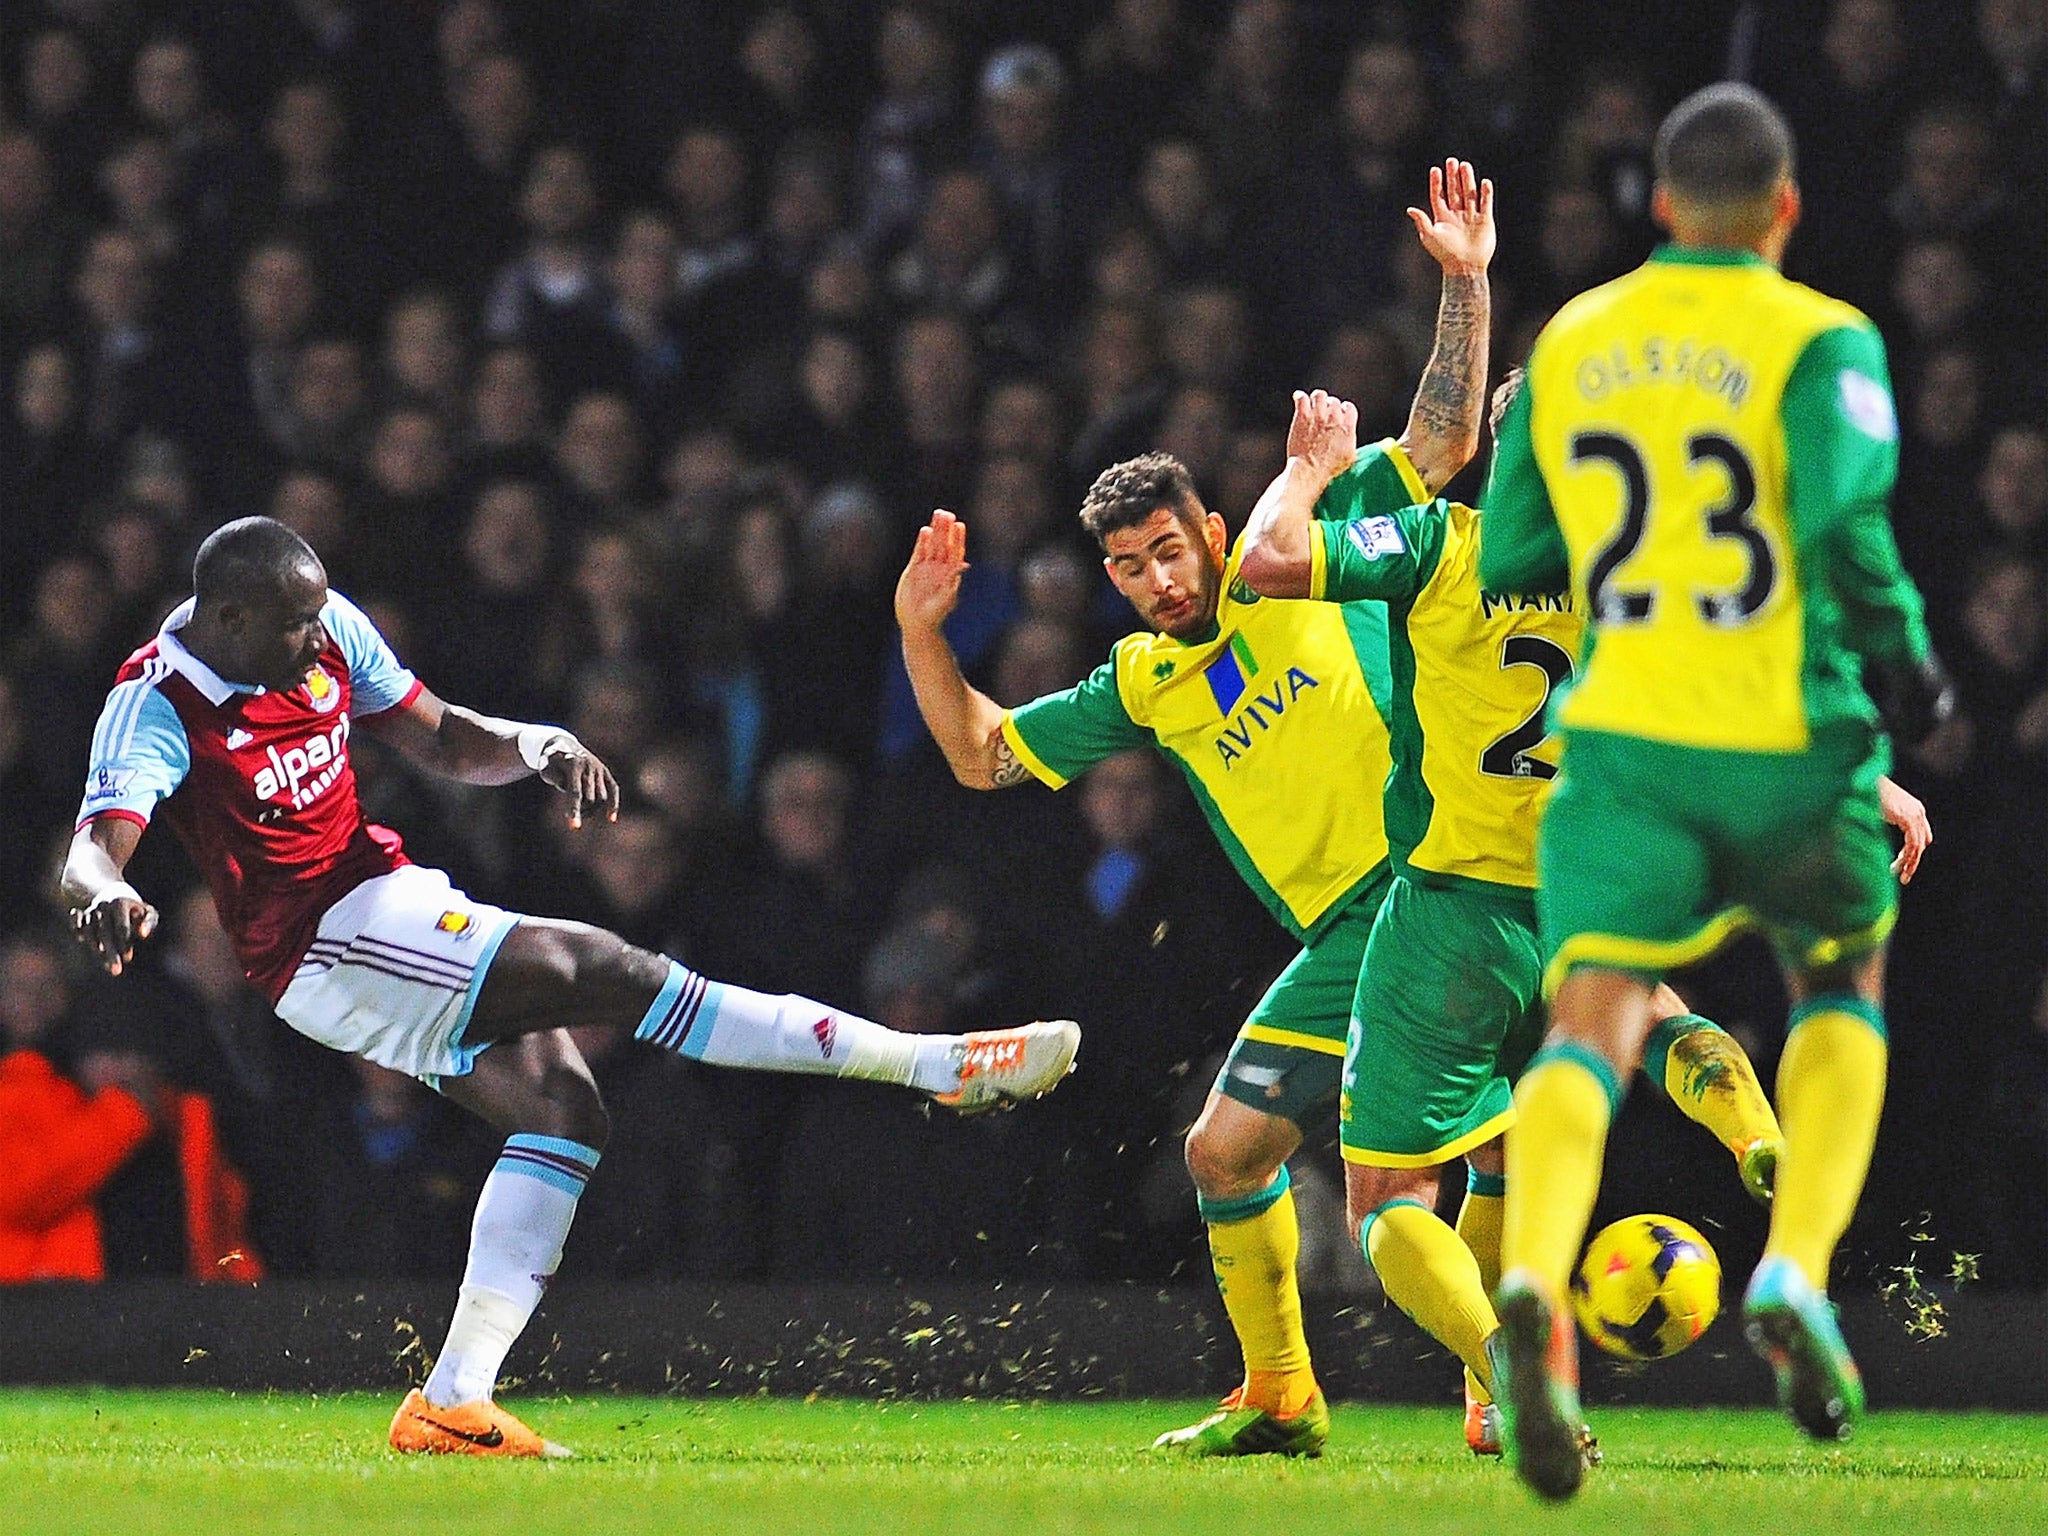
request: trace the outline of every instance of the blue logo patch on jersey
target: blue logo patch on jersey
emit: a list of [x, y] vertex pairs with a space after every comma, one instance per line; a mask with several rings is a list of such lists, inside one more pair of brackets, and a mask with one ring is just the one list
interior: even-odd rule
[[89, 778], [85, 803], [93, 805], [120, 800], [126, 793], [136, 778], [135, 770], [102, 767], [93, 771]]
[[1383, 556], [1403, 554], [1406, 547], [1398, 523], [1391, 517], [1377, 516], [1348, 524], [1346, 531], [1347, 536], [1367, 560], [1377, 560]]
[[1221, 715], [1228, 717], [1245, 694], [1248, 682], [1259, 675], [1259, 665], [1246, 638], [1241, 632], [1233, 635], [1224, 650], [1203, 669]]

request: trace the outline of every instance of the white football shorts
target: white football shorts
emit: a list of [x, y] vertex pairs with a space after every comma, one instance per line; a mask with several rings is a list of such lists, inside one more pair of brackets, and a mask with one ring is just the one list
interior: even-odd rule
[[276, 1007], [277, 1014], [299, 1032], [323, 1044], [436, 1085], [440, 1078], [468, 1074], [484, 1045], [464, 1045], [462, 1037], [491, 962], [520, 915], [466, 897], [441, 871], [409, 864], [358, 885], [322, 915], [317, 934]]

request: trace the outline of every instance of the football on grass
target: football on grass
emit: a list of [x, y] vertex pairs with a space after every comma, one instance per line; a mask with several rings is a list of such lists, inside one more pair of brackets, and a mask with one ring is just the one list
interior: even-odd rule
[[1573, 1299], [1578, 1321], [1591, 1341], [1610, 1353], [1633, 1360], [1661, 1359], [1687, 1348], [1712, 1324], [1720, 1308], [1721, 1269], [1715, 1250], [1695, 1228], [1670, 1216], [1645, 1214], [1628, 1217], [1607, 1226], [1593, 1238], [1573, 1282]]

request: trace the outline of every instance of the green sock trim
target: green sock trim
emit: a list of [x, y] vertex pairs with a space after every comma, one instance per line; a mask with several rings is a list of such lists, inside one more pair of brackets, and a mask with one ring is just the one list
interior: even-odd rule
[[1369, 1238], [1370, 1230], [1382, 1213], [1396, 1206], [1405, 1205], [1416, 1207], [1434, 1215], [1434, 1208], [1415, 1196], [1397, 1196], [1381, 1203], [1366, 1214], [1360, 1229], [1359, 1240], [1361, 1249], [1370, 1264]]
[[1856, 994], [1849, 993], [1815, 996], [1793, 1008], [1788, 1020], [1788, 1035], [1808, 1018], [1821, 1013], [1842, 1013], [1861, 1019], [1883, 1040], [1888, 1042], [1888, 1031], [1883, 1008]]
[[1596, 1079], [1606, 1096], [1611, 1114], [1617, 1113], [1623, 1098], [1623, 1088], [1619, 1075], [1611, 1062], [1597, 1051], [1571, 1040], [1560, 1040], [1547, 1043], [1538, 1050], [1523, 1074], [1524, 1080], [1539, 1067], [1555, 1063], [1569, 1062], [1583, 1069]]
[[1291, 1188], [1291, 1180], [1287, 1167], [1283, 1163], [1269, 1186], [1252, 1194], [1221, 1200], [1211, 1200], [1198, 1195], [1198, 1211], [1206, 1224], [1215, 1225], [1232, 1224], [1252, 1219], [1264, 1214]]
[[1466, 1185], [1468, 1193], [1478, 1196], [1499, 1198], [1505, 1196], [1506, 1182], [1504, 1173], [1485, 1173], [1468, 1165]]
[[1658, 1021], [1653, 1027], [1646, 1041], [1642, 1066], [1643, 1073], [1659, 1093], [1666, 1093], [1665, 1076], [1670, 1048], [1683, 1036], [1702, 1029], [1724, 1032], [1715, 1022], [1695, 1014], [1686, 1014]]

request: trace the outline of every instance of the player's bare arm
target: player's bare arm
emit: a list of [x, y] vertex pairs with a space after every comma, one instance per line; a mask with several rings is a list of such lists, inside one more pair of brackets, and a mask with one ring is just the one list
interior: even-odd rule
[[1453, 159], [1430, 171], [1429, 211], [1410, 207], [1407, 212], [1425, 249], [1439, 264], [1444, 275], [1433, 352], [1420, 381], [1400, 443], [1431, 493], [1440, 490], [1478, 451], [1488, 365], [1491, 317], [1488, 269], [1496, 247], [1493, 183], [1476, 177], [1471, 163]]
[[1001, 732], [1002, 707], [966, 682], [942, 627], [957, 605], [961, 578], [966, 570], [966, 527], [953, 513], [938, 509], [917, 535], [912, 555], [899, 579], [894, 602], [906, 666], [920, 711], [957, 780], [966, 787], [985, 790], [1010, 787], [1032, 778]]
[[1878, 780], [1878, 795], [1884, 820], [1902, 833], [1903, 844], [1891, 867], [1901, 885], [1909, 884], [1917, 871], [1923, 855], [1934, 839], [1929, 819], [1923, 802], [1885, 775]]
[[142, 826], [123, 817], [99, 816], [79, 829], [70, 845], [62, 876], [62, 890], [71, 910], [74, 933], [111, 975], [119, 975], [133, 956], [135, 944], [150, 937], [158, 925], [159, 913], [125, 880], [125, 869], [141, 839]]
[[599, 810], [615, 821], [620, 807], [620, 788], [609, 768], [565, 729], [492, 718], [444, 701], [423, 688], [409, 704], [363, 719], [363, 726], [425, 771], [461, 782], [480, 785], [504, 785], [536, 774], [568, 798], [570, 825], [580, 827], [585, 808]]
[[1357, 456], [1357, 411], [1354, 405], [1318, 390], [1308, 394], [1296, 391], [1288, 436], [1286, 466], [1262, 495], [1249, 520], [1239, 570], [1246, 582], [1264, 597], [1301, 598], [1311, 595], [1313, 507], [1331, 481], [1348, 469]]

